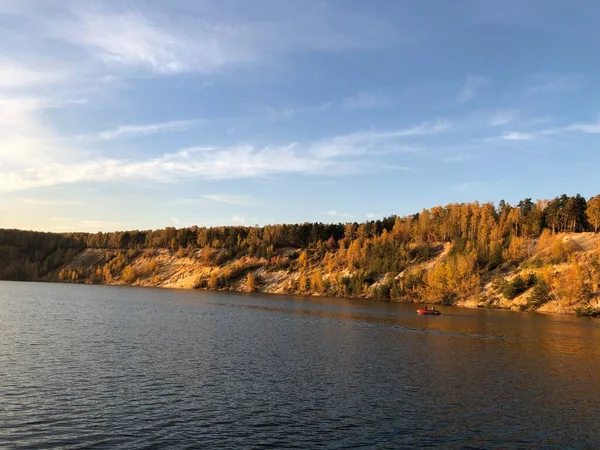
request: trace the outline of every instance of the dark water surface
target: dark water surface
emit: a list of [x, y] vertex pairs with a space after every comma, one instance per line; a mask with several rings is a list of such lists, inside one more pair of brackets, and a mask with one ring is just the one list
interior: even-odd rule
[[569, 317], [449, 308], [439, 317], [417, 317], [414, 306], [358, 301], [112, 287], [0, 282], [0, 447], [7, 448], [389, 448], [415, 447], [468, 448], [600, 448], [600, 321]]

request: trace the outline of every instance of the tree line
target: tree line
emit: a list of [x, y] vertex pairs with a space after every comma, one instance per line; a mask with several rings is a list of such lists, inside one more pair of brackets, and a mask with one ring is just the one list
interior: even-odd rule
[[[261, 262], [267, 270], [298, 270], [302, 275], [290, 283], [289, 292], [320, 293], [339, 296], [373, 296], [383, 299], [397, 299], [419, 298], [425, 300], [444, 299], [448, 301], [475, 293], [481, 287], [481, 278], [495, 269], [520, 264], [531, 252], [532, 240], [548, 241], [548, 235], [564, 232], [600, 231], [600, 194], [587, 200], [580, 195], [563, 195], [550, 200], [533, 201], [529, 197], [513, 205], [501, 200], [498, 204], [473, 202], [434, 207], [409, 216], [392, 216], [373, 221], [331, 224], [315, 223], [271, 225], [260, 227], [239, 226], [168, 228], [157, 230], [98, 233], [38, 233], [13, 230], [0, 230], [0, 279], [42, 279], [86, 248], [107, 249], [103, 266], [60, 272], [60, 280], [91, 280], [95, 282], [109, 282], [115, 278], [136, 280], [128, 263], [140, 252], [163, 247], [182, 256], [193, 254], [196, 249], [202, 249], [201, 257], [205, 263], [219, 266], [228, 261], [237, 260], [226, 275], [213, 274], [212, 278], [198, 281], [199, 287], [224, 288]], [[428, 270], [418, 267], [450, 247], [449, 253], [443, 262]], [[558, 262], [568, 257], [569, 250], [557, 242], [549, 252]], [[253, 277], [249, 282], [255, 288], [260, 281]], [[148, 272], [156, 275], [156, 267]]]
[[123, 250], [127, 249], [168, 248], [176, 250], [180, 247], [195, 248], [199, 247], [265, 249], [271, 246], [275, 248], [303, 248], [331, 239], [348, 243], [357, 238], [376, 237], [383, 233], [401, 229], [404, 241], [411, 242], [447, 242], [462, 238], [471, 239], [484, 228], [484, 232], [496, 228], [502, 236], [514, 235], [532, 237], [539, 236], [545, 228], [555, 232], [600, 231], [600, 195], [587, 200], [579, 194], [572, 197], [564, 195], [549, 201], [545, 200], [534, 202], [529, 198], [520, 201], [515, 207], [501, 200], [497, 207], [492, 203], [465, 203], [434, 207], [406, 217], [391, 216], [379, 220], [360, 223], [333, 224], [313, 223], [271, 225], [260, 227], [236, 226], [175, 228], [171, 227], [159, 230], [87, 233], [67, 233], [62, 235], [71, 239], [84, 242], [87, 247]]

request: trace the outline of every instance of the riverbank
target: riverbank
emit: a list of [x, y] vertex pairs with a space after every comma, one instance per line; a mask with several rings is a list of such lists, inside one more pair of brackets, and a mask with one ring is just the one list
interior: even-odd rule
[[[409, 284], [414, 274], [431, 274], [448, 269], [448, 261], [452, 258], [453, 246], [447, 243], [431, 247], [431, 256], [423, 260], [415, 259], [414, 263], [400, 273], [371, 277], [359, 268], [352, 268], [346, 263], [340, 264], [340, 250], [327, 252], [321, 257], [308, 257], [306, 253], [294, 248], [280, 249], [270, 258], [247, 257], [223, 259], [221, 252], [210, 247], [175, 251], [162, 248], [128, 252], [106, 249], [86, 249], [43, 279], [48, 281], [188, 289], [203, 289], [219, 291], [256, 292], [270, 294], [309, 295], [348, 298], [360, 298], [408, 303], [422, 303], [473, 308], [484, 308], [559, 314], [573, 314], [586, 308], [592, 313], [600, 308], [598, 285], [600, 278], [600, 235], [592, 233], [566, 233], [553, 236], [544, 242], [538, 240], [530, 242], [527, 256], [518, 264], [506, 265], [489, 272], [475, 272], [461, 275], [464, 286], [457, 286], [456, 291], [463, 289], [465, 295], [453, 298], [433, 297], [436, 291], [426, 291], [418, 286], [412, 290]], [[474, 288], [468, 285], [468, 281], [476, 278], [478, 285]], [[586, 294], [585, 301], [572, 296]], [[437, 280], [423, 278], [432, 284]], [[451, 279], [447, 278], [441, 282], [450, 283]]]

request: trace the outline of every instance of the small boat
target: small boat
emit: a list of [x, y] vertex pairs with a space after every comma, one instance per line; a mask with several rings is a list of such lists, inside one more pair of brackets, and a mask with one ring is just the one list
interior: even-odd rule
[[441, 315], [441, 312], [437, 311], [439, 310], [431, 309], [417, 309], [417, 314], [422, 315]]

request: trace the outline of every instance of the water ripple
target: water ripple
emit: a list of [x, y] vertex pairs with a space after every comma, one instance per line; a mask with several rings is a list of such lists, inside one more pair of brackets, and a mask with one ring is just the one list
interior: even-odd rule
[[583, 322], [481, 312], [446, 314], [436, 319], [417, 317], [412, 307], [329, 300], [185, 293], [169, 291], [78, 286], [0, 283], [0, 448], [131, 449], [180, 448], [595, 448], [600, 439], [596, 420], [600, 412], [600, 377], [597, 365], [599, 329]]

